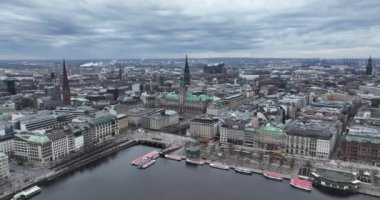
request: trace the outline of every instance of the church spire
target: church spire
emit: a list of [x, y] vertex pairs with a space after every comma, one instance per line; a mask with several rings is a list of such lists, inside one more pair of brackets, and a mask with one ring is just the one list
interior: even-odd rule
[[71, 94], [69, 84], [68, 78], [66, 65], [65, 60], [65, 58], [63, 58], [63, 76], [62, 81], [63, 103], [65, 105], [71, 105]]
[[189, 86], [190, 84], [190, 73], [189, 69], [188, 60], [187, 53], [186, 56], [185, 64], [184, 73], [184, 84], [185, 86]]
[[370, 56], [367, 62], [366, 71], [366, 75], [372, 75], [373, 69], [373, 65], [371, 56]]

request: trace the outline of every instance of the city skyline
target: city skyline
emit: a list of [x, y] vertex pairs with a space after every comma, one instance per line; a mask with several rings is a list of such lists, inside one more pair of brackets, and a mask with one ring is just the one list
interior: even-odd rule
[[156, 58], [182, 58], [185, 53], [194, 58], [232, 57], [303, 58], [309, 57], [344, 58], [366, 58], [370, 55], [375, 58], [380, 51], [380, 40], [376, 37], [380, 31], [377, 12], [380, 2], [371, 0], [363, 2], [351, 1], [291, 1], [273, 2], [263, 1], [236, 1], [232, 6], [230, 1], [169, 1], [161, 2], [155, 1], [143, 2], [131, 0], [125, 1], [76, 1], [75, 3], [62, 1], [42, 1], [35, 0], [27, 2], [19, 1], [5, 1], [0, 3], [0, 21], [3, 25], [0, 35], [0, 59], [53, 59], [65, 56], [71, 59], [112, 58], [137, 58], [141, 59]]

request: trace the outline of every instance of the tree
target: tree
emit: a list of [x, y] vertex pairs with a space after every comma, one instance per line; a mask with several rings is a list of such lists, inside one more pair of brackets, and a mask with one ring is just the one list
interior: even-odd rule
[[293, 156], [290, 160], [290, 168], [293, 168], [295, 164], [295, 159]]

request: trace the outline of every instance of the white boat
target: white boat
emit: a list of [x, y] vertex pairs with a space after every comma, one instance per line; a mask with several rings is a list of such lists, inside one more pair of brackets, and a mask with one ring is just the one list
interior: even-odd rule
[[283, 175], [273, 172], [265, 171], [264, 170], [263, 175], [264, 177], [275, 180], [280, 181], [284, 180], [283, 179]]
[[221, 164], [222, 163], [216, 162], [212, 162], [214, 163], [210, 163], [209, 165], [214, 168], [225, 170], [229, 170], [229, 166]]
[[172, 155], [169, 154], [165, 155], [165, 158], [172, 159], [173, 160], [180, 161], [183, 159], [181, 157], [177, 155]]
[[252, 171], [250, 169], [241, 167], [236, 167], [235, 170], [236, 172], [244, 174], [248, 174], [251, 175], [252, 173]]
[[34, 187], [29, 188], [14, 195], [11, 200], [23, 200], [28, 199], [37, 194], [41, 192], [41, 188], [37, 186], [32, 186]]

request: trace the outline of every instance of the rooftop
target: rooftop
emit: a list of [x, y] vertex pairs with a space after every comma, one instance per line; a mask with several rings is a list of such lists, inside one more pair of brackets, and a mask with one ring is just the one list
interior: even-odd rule
[[320, 177], [331, 181], [338, 182], [343, 182], [348, 183], [353, 181], [356, 180], [356, 176], [351, 173], [346, 172], [336, 171], [325, 169], [318, 168], [317, 170], [316, 168], [314, 173], [318, 174]]
[[[209, 95], [205, 93], [201, 92], [187, 92], [185, 101], [194, 102], [214, 101], [216, 101], [221, 99], [215, 96]], [[169, 92], [164, 95], [164, 98], [170, 101], [179, 101], [179, 94], [175, 92]]]
[[43, 134], [31, 133], [20, 133], [15, 135], [16, 137], [28, 142], [37, 144], [42, 145], [50, 142], [50, 139], [46, 136], [48, 135]]
[[350, 126], [348, 134], [345, 136], [345, 140], [351, 142], [358, 142], [362, 143], [367, 142], [374, 144], [380, 144], [380, 128], [371, 126], [372, 127], [366, 126], [360, 126], [356, 125], [351, 127]]
[[280, 135], [286, 135], [286, 133], [283, 129], [276, 127], [275, 127], [270, 124], [266, 124], [268, 125], [261, 126], [258, 130], [261, 132], [266, 132], [275, 134]]

